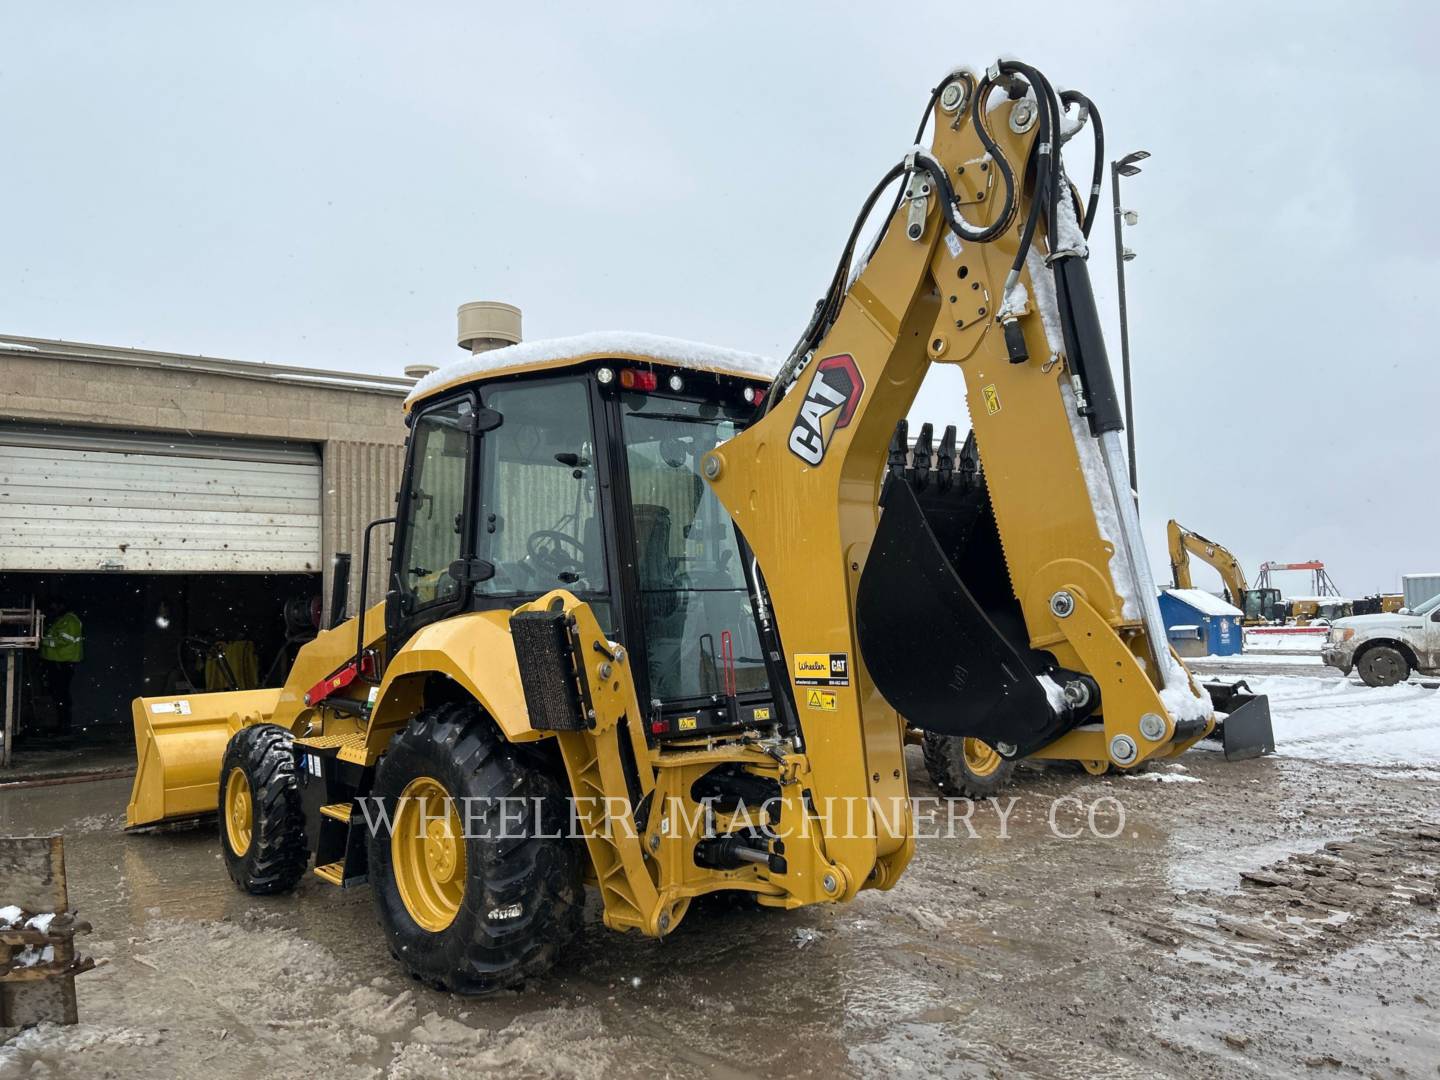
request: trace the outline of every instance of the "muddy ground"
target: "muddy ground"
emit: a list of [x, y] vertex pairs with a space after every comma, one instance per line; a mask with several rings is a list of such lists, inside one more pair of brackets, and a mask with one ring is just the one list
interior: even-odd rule
[[[977, 835], [921, 840], [911, 869], [891, 893], [866, 892], [856, 903], [785, 914], [761, 911], [696, 912], [663, 944], [603, 930], [592, 893], [587, 933], [549, 982], [485, 1000], [448, 997], [411, 983], [390, 959], [377, 931], [368, 890], [342, 893], [312, 877], [294, 896], [254, 900], [237, 892], [223, 872], [214, 827], [182, 834], [129, 836], [120, 831], [127, 780], [0, 792], [0, 834], [64, 831], [73, 904], [96, 926], [84, 948], [107, 963], [78, 979], [81, 1025], [13, 1033], [0, 1047], [0, 1077], [462, 1077], [502, 1071], [508, 1076], [1330, 1076], [1435, 1077], [1440, 1057], [1439, 783], [1434, 769], [1360, 767], [1279, 757], [1232, 764], [1207, 751], [1146, 777], [1096, 779], [1056, 771], [1028, 775], [1003, 830], [995, 807], [979, 806], [972, 819]], [[1111, 840], [1089, 833], [1083, 806], [1096, 805], [1096, 833], [1116, 830], [1116, 806], [1124, 805], [1124, 827]], [[910, 769], [916, 795], [935, 795], [916, 755]]]

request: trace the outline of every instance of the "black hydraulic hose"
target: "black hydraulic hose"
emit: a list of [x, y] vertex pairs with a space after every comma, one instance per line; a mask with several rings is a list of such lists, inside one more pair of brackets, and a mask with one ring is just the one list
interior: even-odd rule
[[[1055, 219], [1053, 194], [1057, 182], [1059, 157], [1054, 137], [1059, 125], [1053, 91], [1044, 76], [1037, 69], [1018, 61], [1002, 61], [996, 66], [1000, 74], [1010, 76], [1021, 75], [1029, 84], [1034, 94], [1039, 127], [1032, 159], [1037, 166], [1030, 210], [1010, 273], [1012, 278], [1017, 277], [1023, 268], [1042, 212], [1047, 219], [1047, 232], [1052, 250], [1054, 245], [1053, 223]], [[976, 123], [983, 142], [987, 140], [988, 130], [980, 125], [979, 117], [983, 111], [983, 98], [987, 97], [994, 84], [987, 76], [976, 99], [977, 113]], [[992, 148], [991, 155], [1002, 161], [1002, 168], [1008, 169], [1008, 165]]]
[[[1005, 203], [994, 222], [978, 229], [965, 220], [956, 206], [954, 187], [944, 167], [927, 152], [916, 151], [913, 166], [927, 173], [934, 184], [946, 224], [960, 239], [975, 243], [992, 242], [1009, 229], [1018, 208], [1020, 191], [1013, 169], [990, 133], [986, 103], [998, 80], [987, 75], [975, 83], [967, 72], [953, 72], [933, 88], [916, 134], [917, 145], [945, 87], [958, 79], [964, 80], [971, 95], [971, 121], [983, 146], [1001, 173], [1005, 188]], [[1048, 247], [1052, 252], [1058, 249], [1058, 205], [1066, 186], [1060, 159], [1059, 138], [1063, 109], [1049, 81], [1037, 69], [1018, 61], [1001, 61], [995, 68], [999, 75], [1024, 77], [1034, 92], [1038, 126], [1035, 159], [1037, 167], [1031, 207], [1011, 271], [1016, 276], [1022, 270], [1042, 213], [1046, 218]], [[904, 162], [891, 168], [871, 192], [858, 215], [829, 286], [787, 360], [781, 366], [759, 410], [762, 417], [773, 408], [804, 357], [817, 346], [839, 314], [859, 233], [883, 190], [907, 171]], [[1063, 100], [1081, 103], [1095, 114], [1097, 146], [1104, 146], [1097, 116], [1089, 100], [1077, 92], [1067, 91]], [[1088, 236], [1099, 196], [1093, 196], [1091, 204], [1084, 209], [1082, 232]], [[899, 191], [880, 235], [898, 211], [905, 196]]]
[[820, 317], [815, 321], [815, 330], [806, 344], [810, 347], [815, 346], [838, 314], [860, 233], [876, 202], [886, 187], [902, 175], [904, 167], [897, 165], [888, 172], [870, 193], [853, 225], [835, 272], [819, 310]]
[[912, 142], [918, 145], [923, 138], [926, 127], [937, 103], [946, 86], [955, 81], [962, 81], [966, 83], [967, 91], [974, 91], [974, 80], [968, 71], [958, 70], [951, 73], [937, 83], [931, 92], [926, 106]]
[[[923, 137], [925, 127], [944, 88], [958, 79], [964, 81], [971, 96], [971, 116], [981, 142], [1001, 173], [1005, 186], [1005, 203], [999, 216], [990, 226], [976, 230], [962, 218], [954, 206], [954, 190], [943, 168], [927, 155], [919, 155], [916, 162], [928, 172], [941, 194], [941, 204], [948, 226], [962, 239], [981, 244], [996, 239], [1010, 227], [1018, 204], [1018, 190], [1013, 170], [990, 133], [984, 103], [994, 83], [987, 77], [976, 84], [968, 72], [956, 71], [940, 82], [932, 91], [917, 131], [916, 141]], [[859, 233], [884, 188], [905, 173], [904, 163], [892, 168], [871, 193], [855, 223], [828, 290], [817, 305], [805, 330], [773, 381], [760, 410], [761, 417], [771, 411], [802, 358], [817, 345], [839, 313]], [[903, 201], [903, 190], [897, 197], [882, 229], [887, 228]]]
[[[976, 90], [976, 83], [972, 73], [961, 68], [949, 74], [933, 88], [923, 112], [912, 143], [917, 146], [921, 144], [927, 126], [937, 104], [945, 88], [955, 82], [962, 82], [968, 95], [973, 95]], [[903, 187], [898, 193], [882, 228], [882, 232], [877, 238], [877, 243], [883, 236], [883, 231], [893, 219], [903, 200], [904, 192]]]
[[[1058, 218], [1057, 213], [1059, 193], [1064, 184], [1058, 140], [1060, 128], [1060, 110], [1052, 87], [1047, 78], [1036, 69], [1018, 62], [1012, 62], [1014, 67], [1029, 80], [1034, 91], [1040, 128], [1035, 143], [1039, 170], [1031, 208], [1037, 211], [1043, 210], [1046, 216], [1047, 244], [1052, 252], [1057, 248]], [[1016, 268], [1022, 264], [1026, 251], [1023, 247], [1017, 254]]]
[[987, 243], [999, 237], [1010, 227], [1017, 209], [1020, 194], [1012, 167], [991, 135], [985, 105], [994, 83], [987, 75], [974, 89], [971, 109], [972, 123], [983, 146], [1001, 173], [1005, 186], [1005, 202], [1000, 213], [991, 225], [976, 232], [960, 215], [953, 205], [953, 187], [951, 201], [941, 205], [953, 230], [960, 239], [978, 243]]
[[[1032, 194], [1032, 202], [1031, 211], [1025, 223], [1017, 253], [1011, 267], [1011, 275], [1018, 275], [1023, 267], [1029, 252], [1041, 213], [1041, 208], [1050, 184], [1048, 173], [1041, 171], [1036, 178], [1035, 188]], [[1002, 296], [1002, 307], [1005, 300]]]
[[1090, 99], [1080, 91], [1066, 90], [1060, 94], [1061, 105], [1078, 104], [1088, 116], [1093, 133], [1094, 151], [1094, 162], [1092, 172], [1092, 183], [1082, 222], [1082, 231], [1088, 240], [1097, 211], [1102, 187], [1104, 163], [1104, 141], [1103, 124], [1098, 110]]
[[[876, 202], [887, 186], [903, 175], [903, 165], [896, 164], [879, 182], [867, 197], [853, 225], [828, 289], [801, 341], [804, 349], [797, 348], [797, 352], [803, 353], [816, 346], [838, 314], [860, 232], [869, 216]], [[797, 353], [792, 353], [793, 360]]]
[[808, 325], [790, 355], [775, 376], [762, 405], [759, 415], [764, 416], [774, 407], [784, 386], [800, 360], [817, 345], [838, 313], [838, 302], [843, 296], [851, 262], [860, 231], [884, 190], [905, 172], [904, 163], [898, 163], [889, 170], [867, 197], [853, 226], [828, 290], [817, 306]]

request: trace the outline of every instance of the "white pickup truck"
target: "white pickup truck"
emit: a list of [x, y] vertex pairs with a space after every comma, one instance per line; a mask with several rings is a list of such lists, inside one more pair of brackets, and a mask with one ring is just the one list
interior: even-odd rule
[[1341, 618], [1333, 622], [1321, 654], [1324, 663], [1348, 673], [1355, 669], [1367, 685], [1374, 687], [1404, 682], [1412, 672], [1440, 674], [1440, 593], [1413, 609], [1403, 608], [1397, 613], [1371, 614]]

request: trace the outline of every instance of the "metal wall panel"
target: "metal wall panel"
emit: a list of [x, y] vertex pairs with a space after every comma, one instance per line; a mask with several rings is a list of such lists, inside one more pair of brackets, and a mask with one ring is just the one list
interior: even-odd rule
[[[365, 526], [372, 520], [393, 515], [395, 510], [394, 497], [399, 488], [403, 463], [403, 448], [392, 444], [331, 439], [324, 445], [324, 596], [328, 605], [333, 556], [339, 552], [350, 552], [353, 557], [349, 609], [352, 614], [357, 610], [362, 537]], [[378, 602], [384, 595], [393, 527], [376, 528], [373, 539], [368, 603]]]
[[1418, 573], [1416, 574], [1405, 574], [1402, 578], [1403, 586], [1404, 606], [1412, 608], [1417, 607], [1440, 592], [1440, 573]]

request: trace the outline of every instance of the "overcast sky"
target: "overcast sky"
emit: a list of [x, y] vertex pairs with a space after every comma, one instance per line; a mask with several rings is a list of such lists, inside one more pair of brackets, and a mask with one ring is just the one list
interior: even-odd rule
[[[827, 278], [861, 198], [907, 147], [930, 86], [951, 66], [1013, 53], [1097, 100], [1113, 155], [1144, 147], [1154, 155], [1123, 196], [1139, 213], [1129, 285], [1142, 511], [1157, 573], [1166, 572], [1163, 526], [1169, 516], [1232, 547], [1252, 577], [1259, 561], [1322, 558], [1349, 596], [1397, 586], [1401, 572], [1440, 570], [1436, 413], [1440, 384], [1432, 322], [1437, 299], [1435, 60], [1440, 18], [1433, 4], [1250, 3], [1186, 5], [911, 4], [896, 9], [844, 4], [212, 5], [3, 3], [0, 25], [0, 332], [377, 372], [454, 359], [454, 307], [467, 299], [502, 298], [522, 306], [528, 339], [600, 329], [641, 329], [777, 355], [789, 349]], [[929, 380], [913, 416], [942, 422], [966, 416], [956, 371]], [[1090, 264], [1102, 307], [1114, 312], [1115, 278], [1107, 195]], [[1281, 583], [1290, 595], [1310, 591], [1298, 574]]]

